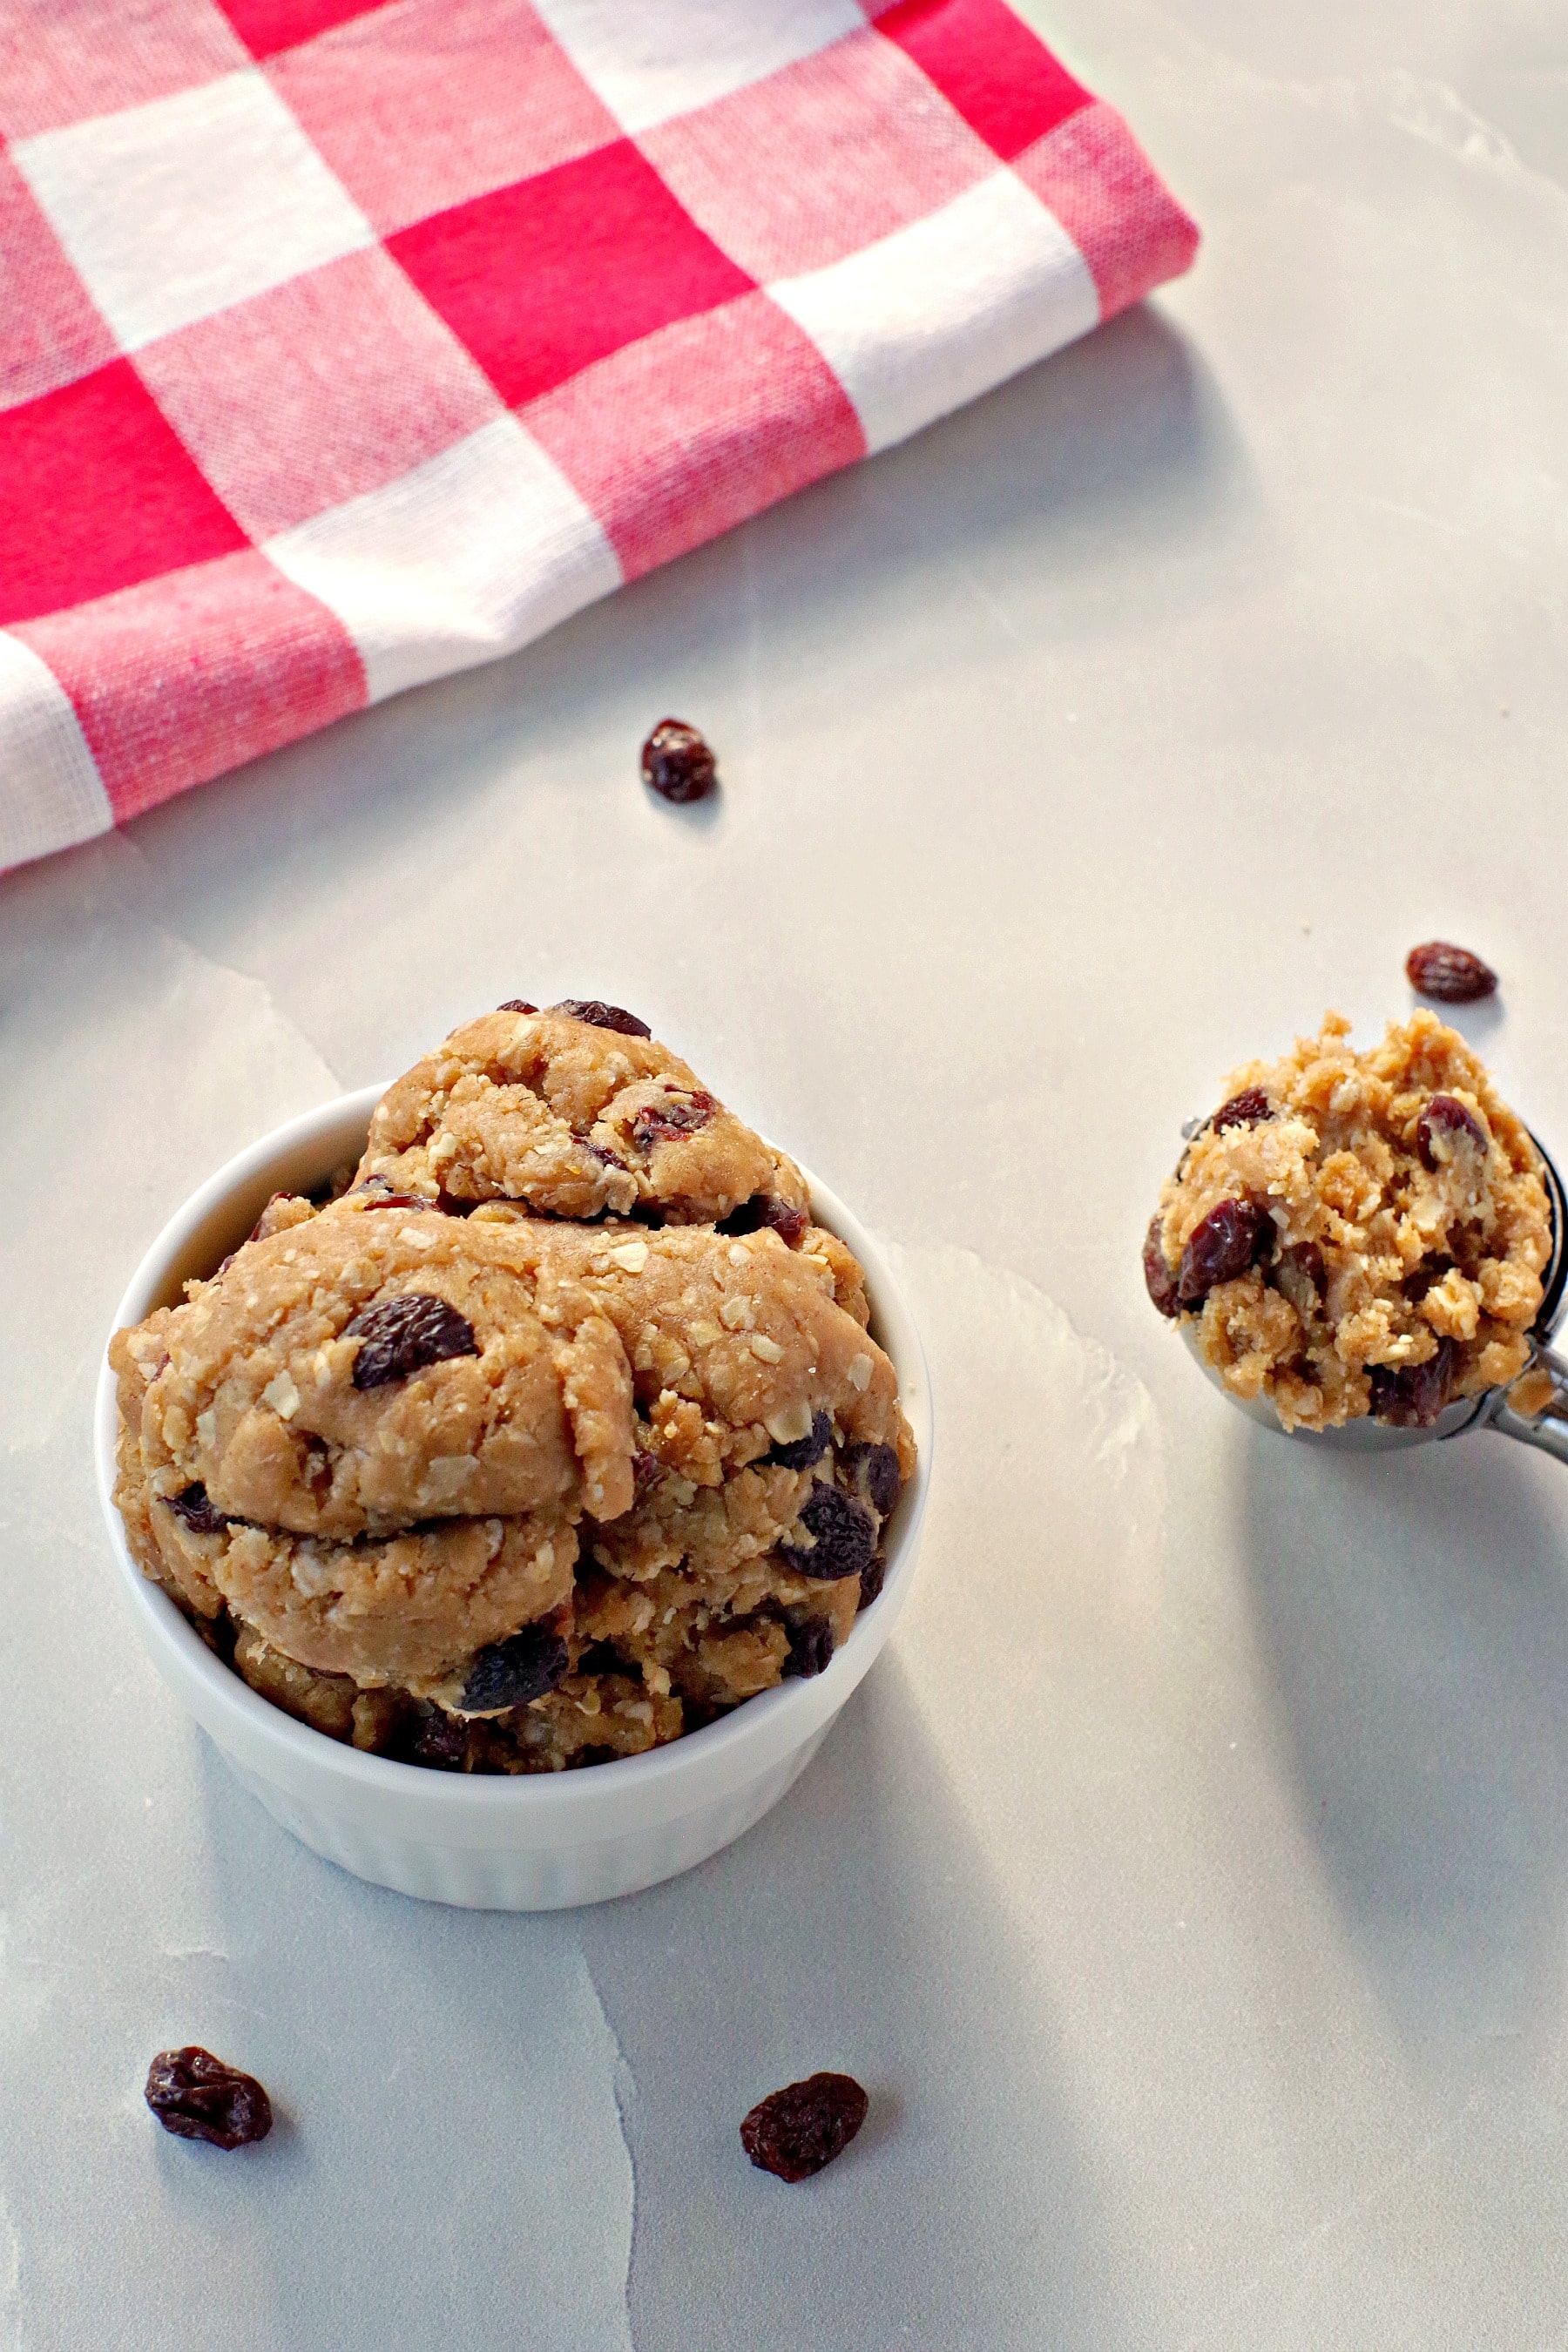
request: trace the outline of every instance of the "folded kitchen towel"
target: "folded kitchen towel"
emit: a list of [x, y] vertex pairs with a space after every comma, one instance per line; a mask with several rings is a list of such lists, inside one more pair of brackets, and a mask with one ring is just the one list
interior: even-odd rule
[[831, 471], [901, 438], [1089, 329], [1188, 266], [1197, 236], [1116, 113], [1084, 89], [1000, 0], [6, 0], [0, 41], [0, 866], [73, 844], [373, 700], [515, 648], [595, 598]]

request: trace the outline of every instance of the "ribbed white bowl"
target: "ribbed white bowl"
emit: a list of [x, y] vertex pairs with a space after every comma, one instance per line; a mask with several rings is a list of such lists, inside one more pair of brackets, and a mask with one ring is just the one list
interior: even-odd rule
[[[105, 1361], [96, 1398], [96, 1463], [104, 1518], [135, 1625], [157, 1669], [247, 1786], [278, 1821], [319, 1853], [363, 1878], [424, 1899], [485, 1908], [531, 1911], [596, 1902], [655, 1884], [703, 1860], [752, 1827], [800, 1775], [891, 1631], [913, 1581], [931, 1460], [931, 1413], [927, 1368], [916, 1328], [877, 1244], [828, 1190], [808, 1175], [815, 1217], [849, 1244], [865, 1269], [874, 1334], [893, 1360], [920, 1456], [887, 1532], [884, 1589], [821, 1674], [762, 1694], [722, 1718], [658, 1751], [563, 1773], [513, 1778], [455, 1775], [357, 1752], [276, 1709], [216, 1659], [166, 1595], [135, 1568], [113, 1502], [116, 1388]], [[159, 1235], [134, 1275], [114, 1318], [117, 1328], [179, 1298], [184, 1279], [206, 1273], [247, 1234], [267, 1200], [278, 1190], [307, 1191], [363, 1150], [371, 1113], [385, 1088], [375, 1086], [300, 1117], [239, 1154], [195, 1193]]]

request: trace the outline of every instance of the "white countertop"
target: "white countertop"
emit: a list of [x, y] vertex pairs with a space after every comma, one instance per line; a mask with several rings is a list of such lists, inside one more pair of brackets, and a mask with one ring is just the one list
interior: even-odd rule
[[[1568, 2343], [1564, 1910], [1568, 1908], [1568, 1487], [1558, 1466], [1489, 1434], [1393, 1459], [1323, 1460], [1226, 1412], [1142, 1297], [1138, 1250], [1160, 1176], [1230, 1064], [1342, 1006], [1366, 1034], [1408, 1003], [1401, 962], [1418, 938], [1457, 936], [1500, 968], [1502, 1002], [1465, 1024], [1541, 1134], [1568, 1146], [1568, 1000], [1561, 940], [1568, 310], [1568, 36], [1551, 0], [1256, 7], [1237, 0], [1068, 0], [1029, 11], [1135, 126], [1207, 236], [1191, 279], [959, 417], [612, 599], [519, 658], [391, 704], [0, 887], [6, 1702], [0, 1790], [0, 2346], [6, 2352], [360, 2352], [360, 2347], [919, 2347], [1386, 2352]], [[514, 995], [598, 994], [634, 1007], [899, 1249], [933, 1363], [939, 1458], [921, 1585], [892, 1644], [797, 1790], [744, 1842], [687, 1879], [595, 1913], [526, 1918], [446, 1914], [361, 1886], [289, 1843], [173, 1709], [116, 1601], [90, 1475], [89, 1403], [100, 1349], [126, 1274], [162, 1220], [216, 1161], [287, 1114], [409, 1061], [460, 1017]], [[256, 2070], [285, 2118], [264, 2150], [230, 2159], [165, 2138], [140, 2104], [151, 2053], [191, 2038]], [[743, 2163], [735, 2126], [758, 2095], [823, 2064], [868, 2083], [873, 2120], [832, 2171], [792, 2191]], [[709, 730], [725, 776], [718, 805], [671, 812], [636, 782], [640, 737], [668, 709]]]

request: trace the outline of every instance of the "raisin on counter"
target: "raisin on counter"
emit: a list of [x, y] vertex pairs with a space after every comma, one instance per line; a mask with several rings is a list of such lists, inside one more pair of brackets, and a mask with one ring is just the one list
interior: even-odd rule
[[679, 805], [705, 798], [716, 780], [716, 757], [699, 730], [679, 719], [668, 717], [655, 726], [641, 749], [641, 771], [644, 782], [664, 799]]
[[747, 2114], [739, 2129], [742, 2146], [752, 2165], [795, 2184], [816, 2174], [841, 2153], [861, 2128], [868, 2108], [868, 2095], [854, 2078], [834, 2072], [819, 2072], [762, 2100]]
[[1445, 1003], [1470, 1003], [1492, 995], [1498, 987], [1498, 976], [1483, 961], [1469, 950], [1448, 942], [1430, 941], [1414, 948], [1406, 958], [1405, 970], [1410, 984], [1419, 994]]
[[269, 2097], [259, 2081], [225, 2063], [198, 2044], [159, 2053], [150, 2065], [144, 2095], [148, 2105], [167, 2132], [229, 2150], [262, 2140], [272, 2128], [273, 2117]]

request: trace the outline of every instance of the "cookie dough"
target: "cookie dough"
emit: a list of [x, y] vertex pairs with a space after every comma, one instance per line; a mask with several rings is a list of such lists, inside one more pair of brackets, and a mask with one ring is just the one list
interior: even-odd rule
[[757, 1217], [777, 1218], [795, 1238], [805, 1225], [806, 1194], [798, 1169], [726, 1109], [685, 1063], [652, 1038], [558, 1010], [542, 1013], [503, 1009], [466, 1024], [390, 1088], [374, 1118], [358, 1179], [451, 1203], [514, 1201], [532, 1213], [579, 1220], [645, 1210], [667, 1223], [720, 1223], [755, 1204]]
[[217, 1281], [205, 1286], [157, 1330], [161, 1358], [142, 1399], [142, 1455], [157, 1491], [173, 1494], [199, 1482], [220, 1515], [307, 1536], [347, 1541], [451, 1516], [510, 1516], [552, 1509], [609, 1517], [632, 1502], [631, 1375], [618, 1335], [582, 1286], [554, 1280], [505, 1227], [481, 1226], [430, 1210], [370, 1212], [352, 1200], [245, 1248]]
[[1164, 1315], [1187, 1320], [1202, 1355], [1239, 1398], [1268, 1398], [1286, 1428], [1328, 1429], [1370, 1414], [1396, 1426], [1428, 1426], [1450, 1402], [1513, 1380], [1526, 1366], [1553, 1236], [1539, 1151], [1465, 1041], [1430, 1012], [1419, 1011], [1365, 1054], [1348, 1045], [1350, 1024], [1335, 1013], [1278, 1063], [1250, 1062], [1231, 1075], [1226, 1102], [1197, 1132], [1164, 1189], [1144, 1245], [1144, 1273], [1152, 1298]]
[[[653, 1747], [792, 1675], [818, 1672], [880, 1586], [880, 1535], [915, 1459], [890, 1361], [871, 1337], [861, 1269], [842, 1242], [804, 1221], [786, 1234], [774, 1222], [576, 1222], [499, 1200], [457, 1214], [455, 1195], [366, 1181], [363, 1165], [354, 1185], [324, 1206], [279, 1198], [217, 1275], [110, 1345], [120, 1392], [118, 1499], [132, 1552], [253, 1688], [331, 1737], [447, 1769], [553, 1769]], [[791, 1164], [752, 1138], [773, 1202], [785, 1200]]]

